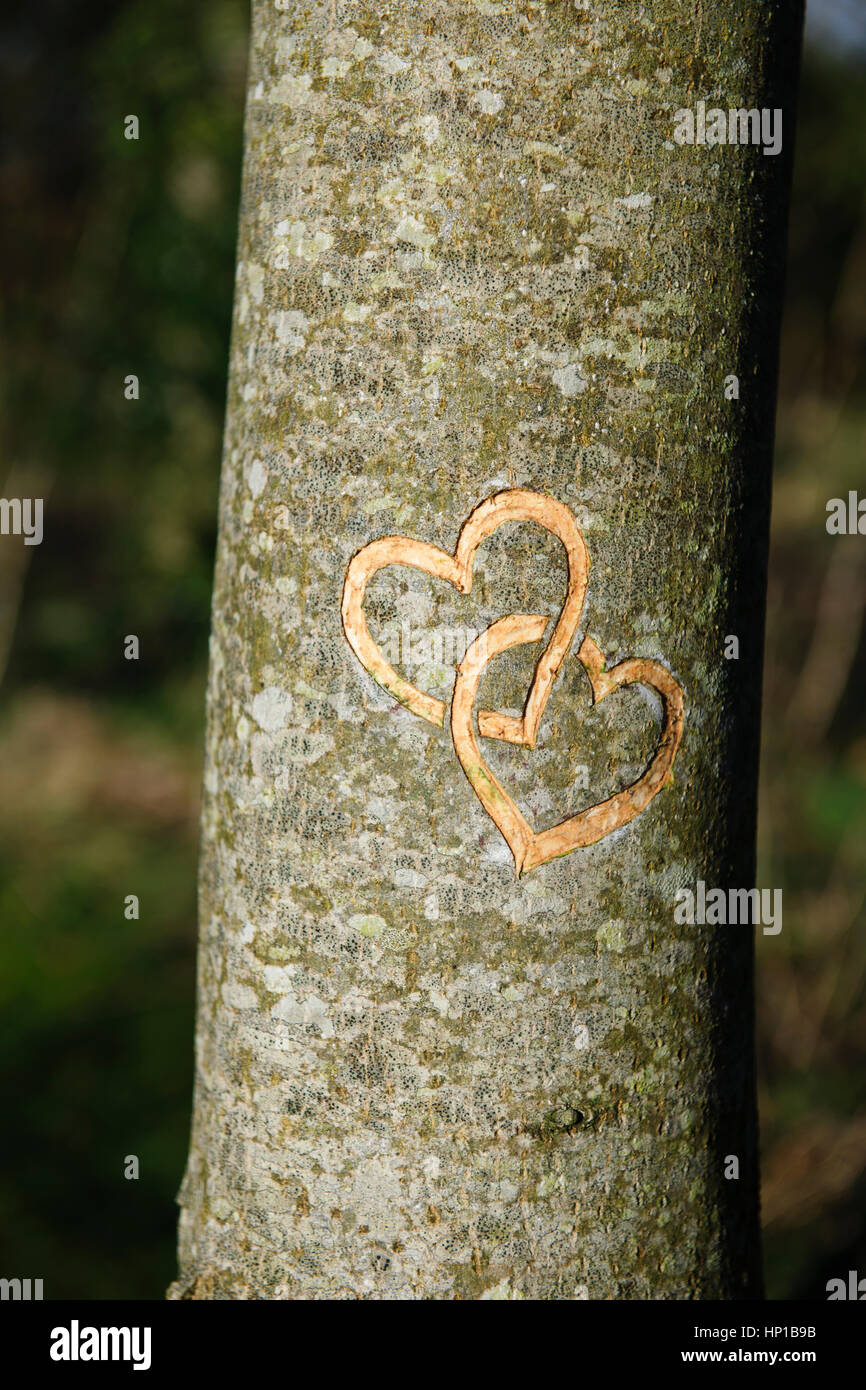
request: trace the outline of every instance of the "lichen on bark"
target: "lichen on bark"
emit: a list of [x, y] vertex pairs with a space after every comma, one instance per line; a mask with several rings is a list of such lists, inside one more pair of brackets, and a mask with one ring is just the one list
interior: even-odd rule
[[[202, 842], [196, 1088], [174, 1298], [707, 1298], [759, 1293], [750, 931], [674, 924], [675, 890], [696, 883], [751, 887], [767, 521], [782, 233], [800, 22], [799, 5], [564, 2], [254, 0], [238, 265], [213, 612]], [[547, 492], [574, 510], [593, 561], [580, 635], [591, 635], [611, 663], [630, 655], [663, 662], [685, 691], [686, 723], [672, 781], [627, 828], [516, 879], [509, 852], [460, 770], [447, 732], [415, 718], [363, 673], [340, 630], [340, 594], [349, 559], [372, 538], [399, 532], [452, 551], [462, 522], [482, 498], [511, 485]], [[491, 768], [541, 827], [632, 782], [655, 752], [658, 723], [637, 686], [621, 690], [590, 712], [588, 679], [570, 655], [554, 687], [534, 751], [484, 741]], [[481, 629], [510, 612], [559, 612], [566, 579], [560, 543], [531, 525], [505, 525], [477, 551], [471, 596], [417, 572], [389, 569], [369, 587], [370, 630]], [[775, 159], [752, 147], [675, 145], [674, 111], [699, 101], [784, 109], [786, 150]], [[520, 712], [534, 654], [517, 649], [496, 660], [479, 692], [486, 708]], [[409, 678], [447, 699], [454, 676], [430, 661]], [[740, 661], [724, 661], [725, 634], [740, 636]], [[724, 1155], [740, 1157], [740, 1180], [724, 1181]], [[740, 400], [725, 400], [724, 378], [739, 375]]]

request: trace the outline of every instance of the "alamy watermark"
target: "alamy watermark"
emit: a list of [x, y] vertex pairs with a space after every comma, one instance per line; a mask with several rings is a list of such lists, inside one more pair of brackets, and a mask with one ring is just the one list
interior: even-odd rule
[[483, 636], [478, 630], [463, 626], [414, 629], [409, 619], [404, 619], [399, 627], [389, 626], [383, 630], [379, 643], [380, 650], [387, 661], [394, 667], [410, 668], [433, 665], [453, 668], [461, 662], [471, 644]]
[[826, 1283], [827, 1301], [866, 1301], [866, 1278], [860, 1278], [858, 1271], [849, 1269], [847, 1281], [842, 1278], [832, 1278]]
[[148, 1370], [151, 1365], [151, 1349], [152, 1329], [148, 1327], [110, 1327], [80, 1326], [77, 1319], [73, 1319], [68, 1327], [58, 1326], [52, 1329], [51, 1335], [50, 1358], [55, 1361], [131, 1361], [135, 1370]]
[[12, 1300], [17, 1301], [41, 1301], [43, 1297], [43, 1279], [0, 1278], [0, 1301]]
[[849, 490], [847, 499], [833, 498], [826, 503], [827, 518], [825, 523], [827, 532], [832, 535], [866, 535], [866, 498], [861, 500], [855, 490]]
[[707, 888], [704, 880], [698, 880], [695, 889], [683, 888], [676, 891], [674, 919], [678, 924], [719, 925], [735, 925], [762, 924], [764, 935], [776, 935], [782, 930], [782, 889], [735, 889]]
[[43, 538], [43, 499], [20, 498], [0, 498], [0, 535], [23, 535], [25, 545], [40, 545]]
[[673, 138], [677, 144], [710, 145], [737, 144], [762, 145], [764, 155], [776, 156], [782, 150], [782, 109], [763, 108], [759, 109], [707, 107], [706, 101], [699, 100], [695, 109], [681, 108], [675, 111]]

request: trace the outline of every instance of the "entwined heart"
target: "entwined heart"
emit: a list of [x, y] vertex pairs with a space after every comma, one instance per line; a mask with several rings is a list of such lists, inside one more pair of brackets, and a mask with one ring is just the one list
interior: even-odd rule
[[[504, 522], [534, 521], [557, 536], [567, 550], [569, 588], [551, 637], [537, 664], [523, 713], [519, 718], [485, 710], [478, 712], [479, 734], [534, 748], [540, 723], [549, 695], [579, 624], [586, 593], [589, 560], [584, 540], [568, 507], [548, 496], [521, 488], [496, 493], [476, 507], [462, 527], [453, 555], [427, 543], [400, 536], [385, 537], [365, 545], [350, 561], [343, 588], [341, 614], [346, 639], [365, 669], [395, 698], [414, 713], [442, 728], [446, 705], [407, 682], [387, 662], [370, 635], [362, 607], [368, 582], [385, 565], [403, 564], [450, 582], [461, 594], [471, 592], [474, 557], [480, 543]], [[647, 659], [624, 660], [607, 672], [603, 655], [590, 637], [585, 638], [577, 654], [589, 675], [595, 702], [623, 685], [638, 682], [652, 687], [662, 698], [664, 714], [660, 743], [646, 772], [628, 788], [542, 832], [535, 833], [483, 758], [472, 725], [472, 713], [482, 672], [493, 657], [517, 645], [539, 641], [549, 623], [546, 616], [520, 614], [499, 619], [471, 644], [458, 668], [451, 708], [452, 737], [459, 761], [482, 804], [502, 833], [513, 855], [518, 874], [601, 839], [637, 816], [667, 781], [683, 729], [683, 695], [678, 684], [664, 666]]]

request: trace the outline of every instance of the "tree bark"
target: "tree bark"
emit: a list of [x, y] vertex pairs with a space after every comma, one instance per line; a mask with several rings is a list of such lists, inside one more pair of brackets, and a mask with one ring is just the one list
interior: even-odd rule
[[[196, 1089], [190, 1159], [181, 1191], [179, 1298], [729, 1298], [760, 1295], [751, 927], [676, 923], [678, 888], [753, 886], [764, 596], [781, 270], [801, 17], [798, 3], [489, 3], [254, 0], [237, 281], [212, 628], [201, 876]], [[358, 608], [397, 682], [372, 680], [340, 619], [349, 562], [388, 535], [427, 544], [422, 568], [393, 563], [370, 576]], [[573, 517], [589, 563], [565, 660], [555, 663], [534, 746], [521, 719], [534, 668], [582, 571], [561, 534], [544, 528], [552, 501]], [[675, 111], [706, 107], [783, 109], [784, 149], [675, 142]], [[509, 515], [477, 545], [462, 589], [446, 572], [466, 519], [500, 492], [540, 498], [541, 524]], [[677, 689], [683, 709], [673, 768], [630, 820], [634, 786], [671, 739]], [[530, 827], [528, 870], [498, 828], [492, 778]], [[573, 849], [539, 864], [544, 831], [573, 816], [583, 828]], [[456, 757], [449, 706], [457, 665], [462, 756]], [[494, 655], [466, 647], [498, 621]], [[618, 819], [589, 809], [613, 797]]]

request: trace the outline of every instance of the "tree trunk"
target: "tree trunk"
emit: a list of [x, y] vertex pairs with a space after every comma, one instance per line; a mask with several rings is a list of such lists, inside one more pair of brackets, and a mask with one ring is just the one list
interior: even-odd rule
[[[202, 850], [196, 1094], [174, 1298], [729, 1298], [760, 1295], [751, 926], [678, 923], [677, 890], [752, 887], [763, 619], [781, 267], [801, 12], [755, 0], [564, 3], [255, 0], [239, 254], [213, 615]], [[678, 143], [678, 110], [716, 107], [784, 109], [784, 145]]]

